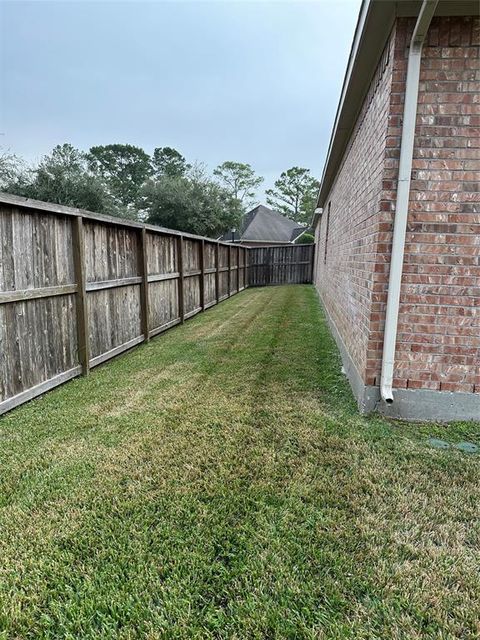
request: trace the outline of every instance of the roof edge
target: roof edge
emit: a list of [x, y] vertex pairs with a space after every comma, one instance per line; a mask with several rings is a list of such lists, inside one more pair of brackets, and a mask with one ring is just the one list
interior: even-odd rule
[[[326, 157], [317, 202], [317, 207], [322, 208], [328, 195], [337, 169], [343, 157], [352, 130], [357, 119], [366, 94], [395, 18], [395, 3], [391, 0], [386, 0], [380, 4], [374, 0], [362, 0], [340, 95]], [[359, 67], [363, 72], [363, 77], [359, 73]], [[366, 51], [371, 55], [365, 56]]]
[[[401, 17], [417, 17], [423, 0], [362, 0], [336, 113], [323, 170], [317, 201], [317, 207], [323, 208], [340, 165], [372, 79], [396, 18]], [[447, 16], [478, 15], [479, 11], [477, 2], [473, 0], [440, 0], [434, 16]]]

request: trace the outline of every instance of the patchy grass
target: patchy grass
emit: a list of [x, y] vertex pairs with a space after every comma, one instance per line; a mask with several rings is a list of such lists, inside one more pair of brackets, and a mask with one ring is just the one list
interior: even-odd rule
[[183, 638], [474, 639], [480, 636], [480, 515], [479, 510], [480, 456], [429, 447], [427, 437], [480, 442], [480, 423], [415, 426], [359, 415], [339, 367], [338, 356], [311, 287], [280, 287], [247, 291], [145, 345], [15, 411], [0, 419], [0, 638], [80, 638], [84, 639]]

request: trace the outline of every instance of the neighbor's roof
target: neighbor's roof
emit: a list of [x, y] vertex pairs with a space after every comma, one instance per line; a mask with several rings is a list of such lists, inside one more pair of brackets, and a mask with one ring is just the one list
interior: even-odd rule
[[284, 216], [280, 213], [263, 205], [258, 205], [246, 215], [240, 238], [242, 241], [259, 242], [271, 242], [288, 243], [293, 241], [304, 232], [306, 228]]
[[[410, 17], [418, 15], [422, 4], [421, 0], [363, 0], [360, 10], [335, 119], [320, 187], [317, 206], [322, 208], [329, 193], [372, 78], [385, 46], [396, 17]], [[478, 2], [474, 0], [440, 0], [435, 12], [436, 16], [478, 15]]]

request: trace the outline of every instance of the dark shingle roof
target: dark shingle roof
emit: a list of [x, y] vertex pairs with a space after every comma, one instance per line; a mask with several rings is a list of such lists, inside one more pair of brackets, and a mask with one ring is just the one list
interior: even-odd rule
[[[304, 231], [305, 227], [300, 226], [298, 223], [287, 218], [278, 212], [263, 205], [259, 205], [246, 214], [242, 227], [240, 238], [242, 241], [259, 242], [269, 242], [290, 243]], [[227, 241], [232, 240], [232, 236], [231, 232], [226, 232], [222, 238]], [[238, 241], [238, 235], [236, 232], [234, 240]]]

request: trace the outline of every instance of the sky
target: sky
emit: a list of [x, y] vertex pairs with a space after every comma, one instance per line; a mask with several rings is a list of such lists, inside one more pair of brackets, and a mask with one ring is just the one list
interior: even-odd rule
[[361, 0], [261, 1], [166, 1], [134, 2], [69, 0], [28, 2], [0, 0], [0, 146], [35, 163], [57, 144], [68, 142], [84, 150], [98, 144], [129, 143], [142, 147], [151, 154], [156, 146], [174, 146], [190, 161], [203, 161], [210, 170], [225, 160], [248, 162], [265, 180], [264, 187], [270, 187], [281, 172], [295, 165], [308, 168], [320, 179]]

